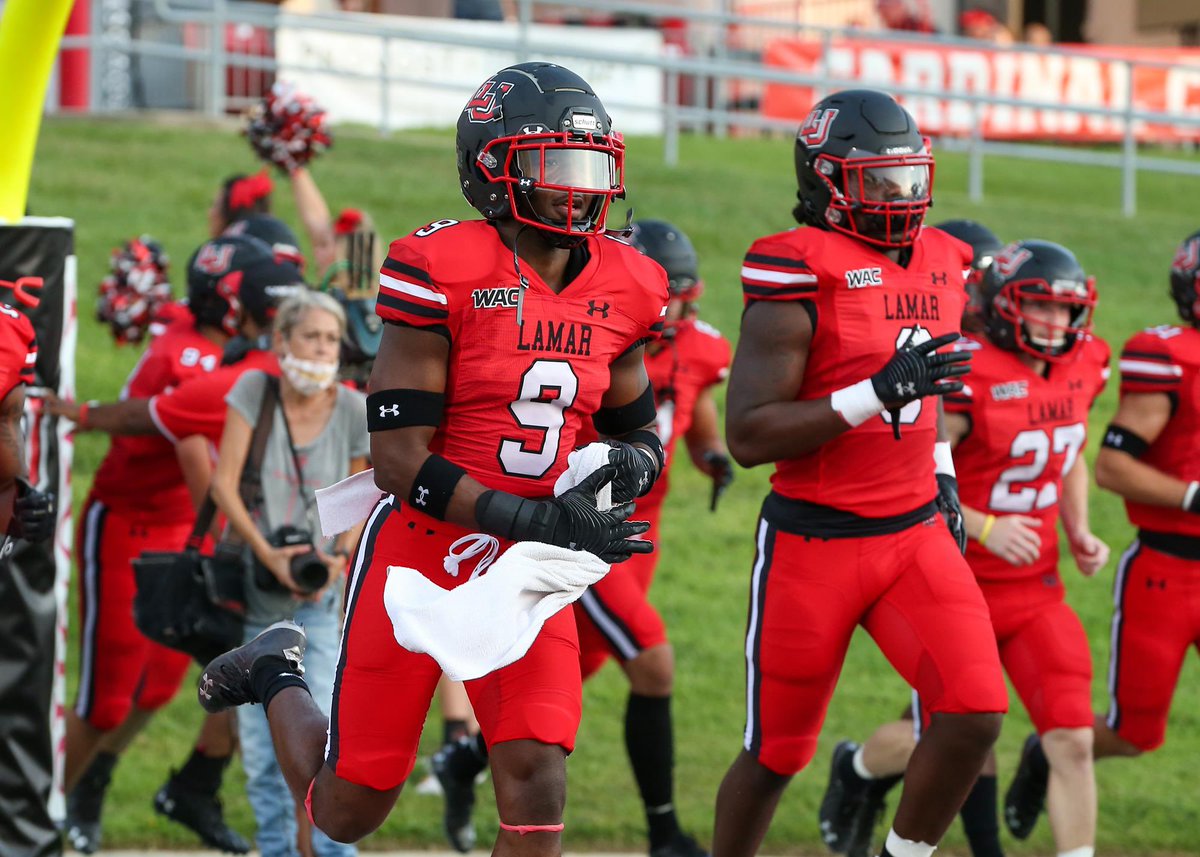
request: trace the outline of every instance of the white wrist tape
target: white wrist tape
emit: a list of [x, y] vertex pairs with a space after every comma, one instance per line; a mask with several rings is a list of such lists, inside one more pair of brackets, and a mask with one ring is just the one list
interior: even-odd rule
[[1191, 511], [1193, 503], [1198, 492], [1200, 492], [1200, 481], [1192, 481], [1188, 486], [1184, 496], [1181, 508], [1186, 511]]
[[956, 476], [950, 442], [940, 441], [934, 443], [933, 454], [933, 458], [935, 466], [935, 473]]
[[868, 419], [881, 413], [886, 408], [876, 393], [869, 378], [848, 387], [835, 391], [831, 396], [831, 405], [852, 428], [860, 425]]

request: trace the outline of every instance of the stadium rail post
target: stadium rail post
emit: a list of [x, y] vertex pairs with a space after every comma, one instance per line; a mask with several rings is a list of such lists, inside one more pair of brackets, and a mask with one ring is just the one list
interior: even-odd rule
[[971, 201], [977, 203], [982, 202], [984, 195], [983, 131], [982, 127], [983, 121], [982, 108], [978, 101], [971, 101], [972, 126], [969, 141], [968, 166], [968, 194]]
[[381, 137], [387, 137], [390, 131], [390, 62], [389, 55], [391, 44], [391, 37], [385, 34], [382, 38], [380, 64], [380, 125], [379, 132]]
[[1134, 62], [1126, 59], [1125, 64], [1127, 78], [1124, 109], [1124, 128], [1122, 154], [1122, 209], [1125, 217], [1130, 218], [1136, 215], [1137, 201], [1136, 176], [1137, 144], [1132, 115], [1134, 108]]
[[227, 18], [227, 0], [213, 0], [213, 7], [210, 31], [209, 92], [209, 114], [215, 118], [221, 117], [224, 111], [225, 63], [224, 43]]
[[673, 66], [669, 66], [666, 70], [666, 90], [663, 111], [664, 126], [663, 130], [664, 148], [664, 163], [670, 167], [678, 166], [679, 154], [679, 86], [680, 80], [678, 70]]

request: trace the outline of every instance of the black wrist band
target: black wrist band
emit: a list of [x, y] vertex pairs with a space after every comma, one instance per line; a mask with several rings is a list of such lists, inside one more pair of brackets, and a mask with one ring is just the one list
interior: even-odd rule
[[465, 469], [436, 454], [430, 454], [425, 460], [413, 481], [408, 501], [412, 507], [439, 520], [444, 520], [447, 507], [458, 483], [466, 474]]
[[639, 429], [628, 433], [620, 438], [620, 440], [631, 445], [635, 443], [640, 444], [648, 448], [656, 460], [659, 473], [663, 470], [665, 463], [665, 452], [661, 440], [655, 432], [647, 429]]
[[554, 508], [548, 504], [526, 499], [504, 491], [490, 490], [483, 493], [476, 502], [475, 517], [480, 528], [486, 532], [514, 541], [548, 541], [555, 524]]

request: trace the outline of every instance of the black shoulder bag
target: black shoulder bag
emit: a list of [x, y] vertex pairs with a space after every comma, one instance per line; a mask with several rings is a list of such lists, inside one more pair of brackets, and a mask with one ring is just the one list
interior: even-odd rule
[[[199, 510], [193, 530], [182, 552], [146, 552], [133, 562], [136, 579], [134, 618], [138, 629], [151, 640], [189, 654], [202, 664], [243, 643], [243, 617], [246, 609], [244, 585], [246, 567], [241, 539], [228, 539], [219, 545], [214, 556], [202, 556], [200, 550], [217, 510], [210, 493]], [[240, 495], [248, 510], [256, 509], [262, 501], [261, 466], [278, 401], [278, 384], [268, 377], [239, 486]]]

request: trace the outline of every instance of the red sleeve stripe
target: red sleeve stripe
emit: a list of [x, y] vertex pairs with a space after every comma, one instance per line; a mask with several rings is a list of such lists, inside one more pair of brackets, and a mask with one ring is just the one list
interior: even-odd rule
[[399, 296], [403, 296], [410, 299], [416, 299], [448, 307], [448, 302], [445, 295], [425, 286], [381, 273], [380, 280], [380, 288]]
[[1181, 366], [1174, 364], [1169, 364], [1141, 359], [1129, 359], [1122, 357], [1119, 362], [1119, 367], [1123, 377], [1128, 376], [1146, 376], [1156, 379], [1165, 380], [1178, 379], [1184, 374]]
[[383, 264], [383, 268], [403, 277], [411, 280], [415, 279], [428, 285], [432, 285], [432, 279], [427, 271], [419, 267], [388, 257]]

